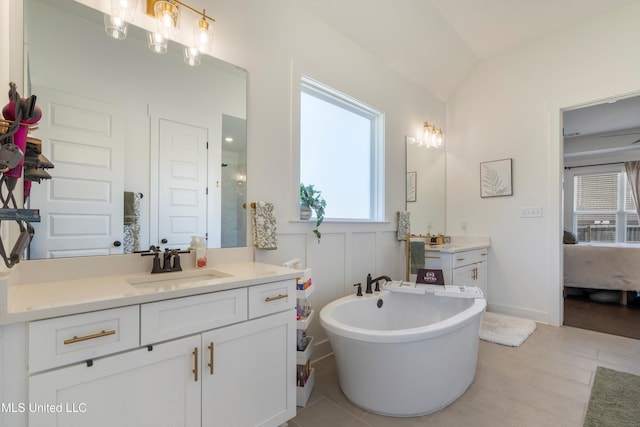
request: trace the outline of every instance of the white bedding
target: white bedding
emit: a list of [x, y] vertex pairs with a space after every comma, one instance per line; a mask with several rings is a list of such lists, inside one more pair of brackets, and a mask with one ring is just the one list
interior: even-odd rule
[[640, 291], [640, 246], [603, 244], [588, 244], [580, 243], [575, 245], [567, 244], [563, 245], [564, 249], [564, 285], [572, 287], [617, 290]]

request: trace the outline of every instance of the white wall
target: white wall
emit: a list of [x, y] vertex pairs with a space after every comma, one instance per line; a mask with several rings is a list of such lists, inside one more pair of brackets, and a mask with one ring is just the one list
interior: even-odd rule
[[[562, 32], [480, 63], [450, 99], [447, 108], [447, 233], [454, 234], [465, 232], [460, 225], [467, 223], [466, 234], [490, 235], [492, 244], [489, 260], [489, 309], [557, 324], [561, 322], [561, 150], [561, 109], [580, 105], [614, 96], [640, 92], [640, 58], [638, 52], [640, 4], [636, 2], [624, 8], [566, 29]], [[481, 199], [479, 193], [479, 162], [513, 157], [513, 197]], [[543, 207], [543, 218], [525, 219], [519, 217], [521, 207]]]
[[[220, 4], [217, 13], [224, 17], [225, 25], [242, 25], [243, 30], [228, 39], [236, 48], [231, 52], [222, 44], [221, 51], [230, 55], [227, 59], [246, 68], [249, 74], [248, 101], [248, 187], [249, 201], [268, 200], [275, 202], [278, 225], [278, 251], [256, 251], [256, 260], [277, 263], [299, 256], [307, 266], [312, 267], [315, 290], [310, 302], [317, 311], [327, 302], [354, 291], [352, 284], [365, 281], [367, 272], [401, 278], [404, 271], [404, 246], [396, 240], [396, 211], [405, 209], [405, 161], [404, 136], [413, 134], [416, 127], [426, 119], [444, 124], [445, 110], [444, 103], [393, 73], [378, 60], [306, 12], [302, 2], [283, 0], [267, 2], [245, 0]], [[385, 224], [325, 222], [321, 227], [322, 239], [319, 244], [311, 232], [311, 224], [297, 221], [298, 156], [297, 105], [300, 73], [316, 79], [385, 112], [386, 156], [386, 183]], [[316, 319], [307, 332], [317, 338], [318, 345], [314, 357], [330, 351]]]

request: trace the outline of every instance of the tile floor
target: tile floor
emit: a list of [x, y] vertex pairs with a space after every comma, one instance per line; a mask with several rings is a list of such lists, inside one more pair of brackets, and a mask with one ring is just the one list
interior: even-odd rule
[[611, 335], [570, 327], [555, 327], [539, 324], [537, 330], [518, 349], [480, 341], [476, 378], [462, 397], [441, 411], [420, 417], [404, 418], [383, 417], [361, 410], [350, 403], [340, 391], [334, 357], [328, 357], [314, 363], [316, 385], [306, 406], [298, 409], [297, 416], [289, 422], [289, 427], [389, 427], [445, 426], [456, 427], [509, 426], [518, 427], [538, 426], [543, 427], [582, 426], [595, 369], [599, 365], [640, 375], [640, 340]]

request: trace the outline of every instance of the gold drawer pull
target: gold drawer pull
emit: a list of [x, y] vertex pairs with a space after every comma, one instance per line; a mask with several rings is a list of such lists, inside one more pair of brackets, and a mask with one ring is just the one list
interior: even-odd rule
[[116, 330], [112, 330], [106, 331], [104, 330], [99, 333], [84, 336], [78, 337], [79, 336], [74, 336], [73, 338], [62, 341], [64, 345], [71, 344], [79, 342], [93, 339], [102, 337], [116, 334]]
[[265, 297], [265, 302], [269, 302], [285, 298], [289, 297], [288, 296], [288, 294], [280, 294], [276, 296]]
[[439, 259], [442, 257], [438, 256], [425, 256], [425, 258], [430, 259]]
[[210, 352], [210, 360], [208, 364], [208, 365], [210, 369], [210, 375], [213, 375], [214, 373], [214, 343], [212, 342], [211, 341], [208, 347], [208, 348]]

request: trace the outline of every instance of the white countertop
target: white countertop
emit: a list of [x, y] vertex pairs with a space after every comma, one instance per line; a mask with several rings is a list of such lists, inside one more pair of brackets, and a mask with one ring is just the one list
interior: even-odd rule
[[[300, 276], [300, 271], [279, 266], [248, 261], [217, 265], [203, 269], [186, 269], [182, 272], [153, 274], [149, 273], [137, 273], [77, 278], [73, 279], [20, 284], [2, 287], [6, 292], [6, 312], [0, 313], [0, 325], [92, 311], [168, 299], [250, 286], [268, 282], [291, 279]], [[157, 284], [130, 284], [143, 280], [158, 280]], [[181, 279], [179, 284], [169, 279], [195, 275], [188, 279]], [[225, 277], [202, 278], [207, 273]]]
[[490, 246], [488, 243], [480, 242], [475, 242], [473, 243], [461, 243], [457, 244], [451, 243], [452, 244], [433, 245], [425, 244], [425, 251], [434, 251], [446, 253], [453, 253], [471, 250], [487, 248]]

